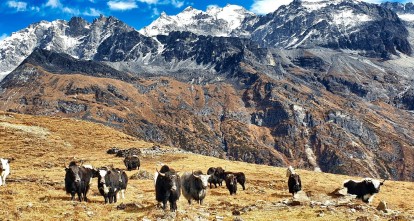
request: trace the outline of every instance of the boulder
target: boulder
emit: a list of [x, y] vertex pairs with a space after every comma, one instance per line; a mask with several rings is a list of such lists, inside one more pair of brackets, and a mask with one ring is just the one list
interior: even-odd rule
[[337, 196], [346, 196], [348, 195], [347, 190], [347, 188], [338, 188], [331, 193], [331, 194]]
[[388, 211], [388, 207], [386, 202], [385, 201], [381, 201], [377, 207], [377, 210], [381, 211], [386, 212]]
[[310, 203], [310, 199], [309, 198], [304, 191], [300, 191], [295, 194], [294, 194], [291, 204], [292, 206], [301, 205], [306, 205]]

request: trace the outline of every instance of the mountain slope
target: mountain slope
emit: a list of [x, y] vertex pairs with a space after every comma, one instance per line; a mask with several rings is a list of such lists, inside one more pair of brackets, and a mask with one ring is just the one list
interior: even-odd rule
[[[102, 216], [108, 219], [144, 219], [171, 219], [190, 220], [194, 218], [231, 220], [239, 217], [245, 220], [319, 220], [323, 219], [338, 220], [377, 217], [381, 220], [414, 219], [414, 200], [404, 196], [411, 195], [414, 187], [412, 183], [404, 182], [386, 181], [379, 194], [374, 197], [373, 203], [369, 205], [344, 197], [336, 198], [328, 195], [342, 185], [343, 181], [350, 178], [356, 179], [360, 178], [299, 170], [304, 190], [309, 194], [313, 203], [296, 206], [285, 205], [291, 198], [287, 187], [286, 168], [273, 167], [229, 161], [182, 152], [170, 147], [161, 147], [161, 151], [153, 151], [153, 144], [144, 142], [105, 126], [85, 121], [56, 117], [43, 117], [0, 112], [0, 132], [2, 136], [0, 140], [0, 150], [3, 154], [2, 157], [15, 158], [10, 164], [12, 172], [8, 178], [6, 186], [2, 186], [0, 190], [4, 206], [0, 208], [0, 214], [5, 219], [32, 219], [53, 220], [57, 219], [102, 220]], [[205, 172], [211, 166], [221, 166], [229, 171], [243, 171], [247, 176], [246, 190], [238, 190], [237, 195], [230, 197], [224, 186], [207, 190], [207, 195], [202, 206], [195, 204], [190, 206], [182, 197], [178, 202], [178, 211], [174, 213], [163, 211], [156, 206], [153, 181], [151, 176], [161, 161], [181, 172], [200, 169]], [[96, 179], [93, 180], [88, 196], [90, 203], [71, 202], [64, 190], [64, 168], [73, 160], [78, 162], [81, 160], [96, 167], [112, 165], [119, 168], [125, 168], [122, 159], [105, 153], [111, 146], [125, 149], [133, 147], [141, 149], [141, 171], [125, 171], [130, 178], [124, 200], [106, 206], [97, 189]], [[386, 201], [390, 210], [386, 213], [374, 209], [380, 201]], [[145, 175], [139, 179], [131, 178], [137, 173]]]
[[[203, 79], [198, 84], [193, 80], [177, 81], [174, 75], [145, 78], [134, 78], [123, 72], [118, 72], [97, 62], [93, 63], [62, 56], [59, 61], [32, 59], [51, 52], [38, 50], [24, 63], [0, 83], [1, 109], [25, 113], [75, 117], [101, 123], [121, 129], [129, 134], [149, 141], [172, 145], [201, 154], [261, 164], [291, 165], [328, 172], [412, 180], [412, 170], [409, 165], [414, 164], [413, 132], [410, 128], [413, 115], [388, 104], [392, 92], [377, 89], [384, 86], [390, 86], [395, 83], [384, 83], [377, 71], [382, 69], [363, 59], [357, 60], [340, 53], [328, 57], [338, 57], [330, 63], [311, 51], [287, 51], [277, 54], [268, 53], [260, 49], [249, 51], [254, 46], [229, 38], [215, 38], [193, 45], [195, 41], [185, 41], [197, 35], [176, 33], [180, 36], [169, 35], [173, 43], [170, 48], [168, 38], [158, 40], [165, 45], [165, 57], [176, 61], [192, 59], [196, 62], [216, 64], [217, 75], [209, 78], [221, 77], [223, 79], [207, 85]], [[258, 61], [279, 55], [284, 62], [270, 66]], [[206, 42], [225, 44], [206, 54], [203, 48]], [[96, 70], [92, 64], [100, 68], [105, 67], [109, 72], [82, 72], [71, 70], [70, 66], [81, 70]], [[357, 82], [349, 67], [362, 70], [373, 69], [372, 72], [361, 72]], [[174, 49], [187, 47], [201, 52], [185, 54]], [[330, 70], [326, 73], [314, 72], [313, 65], [319, 60], [318, 67]], [[362, 83], [371, 79], [375, 73], [378, 82], [369, 87]], [[221, 54], [223, 60], [208, 60], [212, 54]], [[198, 70], [198, 75], [187, 75], [193, 77], [211, 73]], [[395, 74], [396, 79], [406, 79]]]
[[402, 21], [403, 20], [406, 27], [409, 32], [409, 40], [411, 45], [413, 45], [414, 43], [414, 5], [412, 2], [408, 2], [404, 4], [403, 3], [395, 2], [385, 2], [380, 5], [391, 10], [398, 14]]
[[367, 56], [388, 58], [391, 55], [397, 55], [398, 53], [411, 54], [411, 47], [407, 40], [408, 32], [401, 21], [395, 13], [378, 5], [366, 3], [361, 1], [345, 0], [337, 0], [335, 1], [320, 1], [316, 3], [304, 1], [294, 1], [289, 5], [281, 7], [273, 13], [260, 18], [257, 22], [252, 25], [246, 22], [246, 26], [241, 28], [250, 32], [252, 40], [258, 42], [265, 47], [302, 48], [310, 48], [318, 46], [336, 49], [345, 49], [357, 51]]
[[63, 20], [58, 20], [51, 22], [43, 21], [33, 24], [26, 28], [14, 33], [9, 37], [0, 42], [0, 71], [4, 75], [0, 76], [0, 80], [15, 68], [28, 56], [37, 48], [51, 50], [68, 54], [74, 57], [88, 60], [93, 59], [100, 44], [107, 38], [112, 35], [125, 32], [132, 31], [133, 29], [117, 19], [113, 17], [105, 17], [101, 16], [90, 23], [81, 18], [75, 17], [68, 22]]
[[[335, 49], [350, 50], [372, 57], [390, 58], [391, 55], [397, 55], [401, 53], [410, 55], [412, 50], [408, 40], [408, 31], [397, 15], [384, 4], [380, 6], [355, 0], [315, 1], [295, 0], [291, 4], [281, 7], [273, 13], [263, 16], [254, 15], [237, 6], [229, 5], [223, 8], [212, 7], [205, 12], [190, 7], [175, 16], [168, 16], [164, 13], [150, 25], [140, 30], [140, 33], [147, 36], [166, 35], [174, 31], [188, 31], [200, 35], [223, 36], [230, 36], [248, 38], [258, 43], [263, 47], [294, 48], [304, 48], [323, 47]], [[231, 14], [235, 16], [227, 16]]]

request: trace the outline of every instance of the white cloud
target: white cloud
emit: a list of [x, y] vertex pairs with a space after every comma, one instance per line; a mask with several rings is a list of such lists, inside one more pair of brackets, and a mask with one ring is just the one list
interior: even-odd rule
[[40, 11], [40, 7], [35, 6], [31, 6], [30, 9], [32, 11], [39, 12]]
[[109, 6], [110, 10], [120, 11], [129, 10], [136, 8], [138, 8], [137, 4], [133, 1], [110, 1], [106, 4]]
[[150, 4], [157, 4], [158, 2], [158, 0], [137, 0], [140, 2]]
[[172, 0], [171, 0], [171, 4], [175, 7], [177, 8], [181, 8], [184, 4], [184, 1]]
[[8, 35], [4, 33], [0, 36], [0, 41], [1, 41], [7, 37], [8, 37]]
[[159, 10], [156, 8], [151, 9], [153, 10], [153, 12], [151, 17], [154, 18], [159, 16], [160, 14]]
[[14, 8], [18, 11], [26, 11], [27, 7], [27, 3], [26, 2], [18, 1], [8, 1], [7, 3], [8, 7], [13, 8]]
[[62, 3], [61, 5], [60, 0], [48, 0], [46, 4], [47, 7], [55, 8], [62, 7]]
[[84, 12], [83, 11], [83, 15], [93, 17], [99, 16], [99, 15], [103, 14], [102, 12], [96, 9], [92, 8], [90, 8], [90, 9]]
[[254, 0], [254, 2], [250, 9], [253, 12], [257, 14], [265, 14], [273, 12], [277, 9], [282, 5], [286, 5], [291, 3], [293, 1], [291, 0], [286, 1], [282, 0]]
[[184, 6], [187, 3], [183, 0], [184, 1], [176, 0], [144, 0], [137, 0], [140, 2], [149, 4], [164, 5], [171, 5], [176, 8], [180, 8]]
[[79, 9], [71, 8], [67, 7], [63, 7], [65, 8], [62, 8], [62, 11], [65, 13], [73, 15], [79, 15], [80, 13]]

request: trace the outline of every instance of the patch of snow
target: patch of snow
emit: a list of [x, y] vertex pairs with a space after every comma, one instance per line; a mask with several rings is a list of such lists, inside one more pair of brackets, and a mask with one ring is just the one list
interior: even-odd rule
[[314, 171], [321, 172], [321, 170], [318, 164], [317, 163], [316, 157], [312, 149], [307, 145], [305, 145], [305, 150], [309, 163], [314, 167]]
[[0, 72], [0, 82], [11, 72], [8, 71], [6, 72]]
[[410, 22], [414, 21], [414, 14], [398, 14], [399, 18], [405, 21], [409, 21]]
[[344, 27], [348, 28], [356, 26], [361, 23], [370, 21], [373, 19], [368, 16], [369, 15], [363, 14], [358, 14], [354, 13], [354, 11], [350, 9], [348, 9], [344, 10], [338, 11], [338, 13], [334, 13], [333, 16], [333, 21], [337, 26]]
[[307, 0], [309, 1], [302, 1], [302, 6], [303, 6], [308, 9], [309, 12], [313, 11], [318, 10], [327, 6], [329, 2], [329, 1], [322, 0], [320, 1], [311, 1]]
[[311, 30], [301, 41], [292, 46], [292, 48], [297, 48], [299, 46], [309, 38], [316, 30]]

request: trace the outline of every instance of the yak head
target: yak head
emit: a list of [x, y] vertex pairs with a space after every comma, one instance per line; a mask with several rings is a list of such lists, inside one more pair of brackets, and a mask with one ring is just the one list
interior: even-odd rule
[[[162, 170], [160, 171], [159, 172], [157, 168], [157, 171], [158, 174], [157, 179], [162, 179], [165, 181], [166, 187], [166, 188], [171, 190], [172, 191], [176, 191], [177, 189], [177, 183], [179, 183], [179, 175], [173, 169], [169, 169], [169, 167], [167, 172], [165, 167], [160, 169]], [[161, 171], [166, 171], [165, 172], [161, 172]]]
[[65, 168], [66, 173], [69, 178], [76, 183], [79, 183], [81, 180], [79, 173], [79, 167], [75, 162], [71, 162], [68, 167]]
[[369, 178], [365, 178], [363, 182], [365, 183], [370, 194], [371, 193], [379, 193], [380, 189], [380, 185], [381, 186], [383, 185], [385, 180], [381, 182], [378, 180], [373, 179]]
[[193, 170], [192, 175], [195, 178], [196, 182], [196, 186], [200, 189], [206, 189], [208, 185], [208, 180], [211, 175], [205, 175], [201, 173], [203, 172], [199, 171], [194, 172]]

